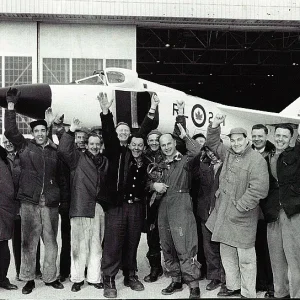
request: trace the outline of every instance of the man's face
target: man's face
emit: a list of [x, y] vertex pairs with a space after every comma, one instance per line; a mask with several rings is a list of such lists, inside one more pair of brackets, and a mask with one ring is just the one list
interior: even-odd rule
[[47, 128], [43, 125], [38, 125], [34, 127], [32, 131], [33, 136], [36, 142], [36, 144], [40, 145], [44, 145], [46, 144], [48, 139], [47, 134]]
[[130, 129], [127, 125], [123, 124], [122, 124], [120, 125], [116, 128], [116, 130], [117, 134], [120, 141], [121, 142], [122, 142], [126, 143], [130, 135], [131, 134]]
[[13, 144], [4, 136], [3, 137], [3, 143], [5, 150], [6, 148], [7, 153], [13, 153], [15, 152], [15, 148]]
[[140, 157], [144, 149], [144, 140], [141, 138], [133, 137], [129, 145], [129, 149], [130, 149], [134, 158], [136, 158]]
[[99, 154], [102, 146], [101, 141], [99, 137], [91, 136], [90, 136], [88, 140], [88, 142], [86, 146], [86, 149], [90, 152], [95, 156], [95, 155]]
[[200, 145], [201, 147], [202, 148], [206, 141], [206, 139], [202, 137], [197, 137], [196, 140]]
[[276, 149], [282, 151], [288, 147], [292, 138], [291, 132], [287, 129], [283, 128], [277, 128], [275, 132], [274, 140]]
[[265, 147], [267, 139], [267, 135], [264, 130], [265, 129], [253, 129], [252, 132], [252, 142], [254, 146], [257, 150], [259, 150]]
[[235, 134], [231, 134], [230, 139], [231, 148], [232, 148], [234, 152], [238, 154], [242, 153], [245, 149], [247, 145], [248, 141], [248, 140], [243, 134], [237, 133], [233, 133]]
[[209, 158], [214, 162], [217, 162], [218, 160], [218, 159], [213, 151], [209, 150], [207, 150], [206, 153]]
[[149, 146], [152, 151], [157, 151], [159, 148], [159, 135], [157, 134], [152, 134], [148, 136], [148, 138], [147, 142]]
[[166, 155], [167, 157], [171, 157], [175, 155], [176, 151], [176, 143], [172, 136], [169, 134], [164, 134], [166, 135], [162, 135], [159, 140], [161, 149], [165, 156]]
[[86, 133], [84, 132], [76, 132], [75, 135], [75, 143], [76, 143], [78, 148], [82, 149], [85, 148]]

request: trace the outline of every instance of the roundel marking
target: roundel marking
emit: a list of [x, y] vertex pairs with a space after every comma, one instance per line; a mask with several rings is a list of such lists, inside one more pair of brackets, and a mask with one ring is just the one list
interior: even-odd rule
[[192, 120], [195, 126], [197, 127], [201, 127], [205, 124], [206, 120], [206, 114], [205, 110], [202, 105], [198, 104], [197, 104], [193, 106], [191, 113]]

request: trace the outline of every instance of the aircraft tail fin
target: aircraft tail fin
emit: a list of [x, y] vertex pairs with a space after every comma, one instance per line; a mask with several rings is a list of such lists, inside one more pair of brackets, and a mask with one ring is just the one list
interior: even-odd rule
[[293, 117], [300, 117], [300, 97], [299, 97], [279, 113], [281, 115], [283, 115]]

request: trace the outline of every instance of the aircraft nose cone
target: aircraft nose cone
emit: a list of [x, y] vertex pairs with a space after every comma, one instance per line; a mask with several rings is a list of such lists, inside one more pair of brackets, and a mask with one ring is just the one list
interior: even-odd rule
[[[45, 119], [45, 110], [49, 107], [51, 107], [52, 97], [51, 87], [47, 84], [26, 84], [28, 85], [13, 86], [21, 91], [18, 103], [15, 106], [16, 112], [31, 118], [38, 119]], [[7, 90], [8, 92], [9, 86], [4, 88], [0, 88], [0, 106], [6, 108], [7, 108], [6, 96]]]

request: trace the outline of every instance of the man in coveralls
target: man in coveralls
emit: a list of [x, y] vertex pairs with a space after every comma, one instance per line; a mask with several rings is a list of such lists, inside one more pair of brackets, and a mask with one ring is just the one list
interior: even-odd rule
[[[180, 123], [184, 123], [185, 118], [184, 115], [177, 115], [176, 122], [181, 133], [180, 137], [184, 140], [188, 151], [186, 155], [180, 154], [176, 149], [176, 142], [171, 134], [163, 134], [160, 138], [160, 145], [165, 158], [163, 162], [163, 176], [161, 182], [157, 182], [153, 183], [152, 188], [157, 192], [163, 194], [159, 209], [158, 218], [159, 235], [161, 240], [161, 245], [163, 252], [166, 268], [169, 274], [173, 278], [171, 284], [166, 288], [162, 290], [162, 294], [169, 295], [182, 290], [182, 279], [190, 286], [190, 299], [195, 299], [200, 298], [199, 280], [200, 274], [200, 264], [197, 260], [198, 243], [196, 222], [193, 212], [192, 202], [189, 193], [190, 160], [201, 150], [199, 144], [188, 137], [184, 129]], [[183, 112], [184, 102], [178, 102], [179, 111]]]

